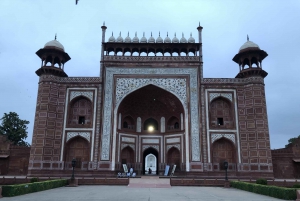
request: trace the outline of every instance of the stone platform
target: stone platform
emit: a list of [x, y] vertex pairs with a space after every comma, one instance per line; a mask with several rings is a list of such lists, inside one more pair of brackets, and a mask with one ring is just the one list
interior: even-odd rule
[[135, 188], [171, 188], [170, 182], [170, 178], [160, 178], [157, 176], [143, 176], [140, 178], [131, 178], [129, 179], [129, 183], [128, 187]]

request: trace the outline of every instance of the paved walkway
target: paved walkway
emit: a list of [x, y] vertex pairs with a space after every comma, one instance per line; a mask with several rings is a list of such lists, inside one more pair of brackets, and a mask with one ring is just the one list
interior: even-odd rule
[[270, 197], [256, 194], [232, 188], [210, 187], [182, 187], [160, 188], [132, 188], [125, 186], [101, 186], [89, 186], [67, 187], [63, 187], [29, 194], [8, 198], [1, 198], [0, 201], [11, 201], [15, 200], [20, 201], [55, 201], [59, 200], [68, 201], [79, 201], [83, 200], [96, 201], [162, 201], [170, 200], [173, 201], [272, 201], [281, 200]]
[[143, 176], [140, 178], [131, 178], [129, 179], [129, 183], [128, 187], [137, 188], [171, 188], [170, 181], [170, 179], [169, 178], [163, 179], [158, 178], [160, 177], [154, 176]]

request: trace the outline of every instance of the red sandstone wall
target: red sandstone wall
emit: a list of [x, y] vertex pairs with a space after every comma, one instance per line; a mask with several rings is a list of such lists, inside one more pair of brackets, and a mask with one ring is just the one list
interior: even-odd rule
[[[30, 154], [29, 171], [29, 175], [39, 175], [40, 170], [63, 170], [65, 163], [64, 159], [65, 159], [66, 140], [62, 143], [63, 133], [64, 120], [65, 116], [65, 111], [69, 111], [66, 107], [66, 98], [70, 95], [66, 93], [68, 88], [81, 88], [83, 89], [91, 87], [99, 89], [100, 79], [98, 78], [63, 78], [50, 75], [42, 75], [40, 78], [38, 93], [36, 110], [32, 142], [32, 148]], [[97, 157], [99, 142], [98, 132], [95, 138], [95, 157]], [[61, 148], [64, 144], [64, 150], [63, 161], [60, 161], [61, 157]], [[81, 125], [80, 128], [85, 127], [92, 127], [91, 123], [85, 125]], [[75, 128], [79, 128], [78, 126], [69, 126], [65, 129]], [[102, 92], [98, 90], [98, 94], [93, 94], [96, 96]], [[97, 114], [102, 110], [97, 109]], [[100, 123], [99, 115], [96, 116]], [[67, 114], [65, 118], [69, 118]], [[90, 142], [88, 146], [92, 146]], [[99, 101], [100, 106], [101, 101]]]
[[272, 171], [272, 161], [270, 147], [270, 142], [268, 124], [266, 105], [265, 92], [263, 84], [254, 84], [256, 83], [246, 85], [237, 89], [238, 107], [238, 117], [239, 123], [240, 141], [242, 160], [242, 164], [240, 169], [246, 171], [250, 170], [253, 171]]
[[66, 94], [66, 85], [61, 85], [56, 82], [51, 82], [43, 81], [39, 83], [39, 85], [36, 110], [33, 136], [31, 153], [30, 160], [39, 161], [59, 161], [60, 155], [61, 140], [62, 136], [63, 128], [64, 114]]
[[15, 146], [11, 145], [10, 150], [10, 154], [8, 160], [9, 160], [8, 173], [8, 174], [13, 175], [26, 175], [28, 170], [28, 166], [29, 160], [30, 151], [31, 147]]

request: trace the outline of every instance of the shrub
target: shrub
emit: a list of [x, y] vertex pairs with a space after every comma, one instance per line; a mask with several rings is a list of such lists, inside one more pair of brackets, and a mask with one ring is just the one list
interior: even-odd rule
[[262, 178], [256, 180], [256, 184], [265, 185], [267, 185], [267, 180]]
[[298, 189], [294, 188], [286, 188], [282, 187], [272, 186], [257, 184], [250, 183], [237, 181], [230, 181], [231, 186], [235, 188], [251, 192], [255, 193], [269, 196], [281, 199], [291, 200], [295, 200], [297, 198], [296, 191]]
[[300, 184], [298, 183], [296, 184], [295, 184], [291, 187], [294, 188], [300, 188]]
[[30, 181], [30, 183], [38, 182], [38, 178], [31, 178]]
[[40, 182], [29, 183], [14, 185], [6, 185], [2, 186], [2, 196], [5, 197], [9, 197], [26, 194], [29, 193], [41, 191], [50, 189], [60, 187], [67, 185], [67, 180], [65, 179], [61, 179], [57, 180], [51, 180]]

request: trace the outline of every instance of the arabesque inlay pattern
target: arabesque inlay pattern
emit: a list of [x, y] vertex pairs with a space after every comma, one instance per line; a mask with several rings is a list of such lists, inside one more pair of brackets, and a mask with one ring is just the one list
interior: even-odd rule
[[184, 78], [163, 78], [155, 79], [157, 78], [150, 79], [146, 79], [140, 78], [142, 79], [134, 78], [119, 78], [117, 79], [116, 88], [116, 105], [117, 105], [121, 102], [125, 95], [126, 95], [137, 89], [145, 86], [151, 84], [158, 86], [180, 97], [180, 100], [184, 101], [185, 106], [187, 102], [186, 97], [186, 79]]
[[84, 96], [91, 100], [93, 103], [93, 92], [89, 91], [71, 91], [70, 94], [70, 101], [79, 96]]
[[159, 145], [143, 145], [142, 148], [143, 151], [146, 149], [151, 147], [155, 149], [159, 152]]
[[240, 83], [244, 84], [245, 83], [249, 83], [254, 82], [263, 84], [264, 82], [264, 78], [260, 77], [250, 77], [248, 78], [203, 78], [202, 83], [208, 84], [211, 83], [219, 83], [217, 84], [224, 83]]
[[66, 141], [68, 141], [73, 138], [77, 136], [80, 136], [84, 138], [89, 142], [90, 142], [90, 132], [67, 132], [67, 136]]
[[135, 145], [133, 144], [122, 143], [121, 146], [121, 150], [122, 150], [126, 147], [131, 147], [135, 152]]
[[171, 145], [167, 145], [166, 151], [168, 151], [170, 148], [174, 147], [178, 149], [180, 152], [180, 144], [173, 144]]
[[214, 98], [222, 96], [220, 97], [224, 97], [230, 100], [231, 102], [232, 100], [232, 94], [230, 93], [209, 93], [209, 97], [210, 97], [209, 101], [211, 102]]
[[99, 77], [59, 77], [51, 75], [42, 75], [39, 80], [40, 82], [45, 81], [54, 81], [58, 82], [73, 83], [71, 82], [80, 83], [99, 83], [101, 82], [101, 78]]
[[[126, 75], [188, 75], [190, 79], [190, 92], [189, 90], [190, 98], [190, 115], [194, 118], [191, 118], [191, 133], [192, 161], [200, 161], [200, 146], [199, 129], [198, 98], [198, 68], [185, 68], [184, 66], [181, 68], [113, 68], [106, 68], [106, 75], [104, 105], [102, 140], [102, 151], [101, 160], [109, 160], [110, 152], [111, 126], [113, 94], [114, 90], [114, 81], [113, 76], [125, 74]], [[187, 96], [182, 94], [182, 90], [177, 91], [173, 86], [169, 86], [170, 83], [178, 83], [181, 89], [180, 83], [184, 84], [183, 79], [177, 79], [173, 78], [170, 82], [165, 79], [157, 83], [159, 87], [166, 88], [168, 91], [168, 87], [175, 91], [169, 91], [177, 96], [184, 106], [186, 112], [188, 111], [185, 103], [187, 102], [186, 98], [184, 99], [182, 98]], [[130, 90], [125, 89], [126, 93], [118, 96], [123, 98], [131, 92], [140, 88], [140, 85], [136, 86], [132, 85]], [[140, 83], [141, 80], [135, 81], [132, 80], [126, 83]], [[149, 83], [155, 83], [150, 79], [144, 79], [145, 82]], [[123, 86], [116, 86], [117, 89], [119, 89]], [[125, 78], [119, 80], [124, 82]], [[129, 79], [134, 79], [132, 78], [126, 78]]]
[[228, 139], [231, 140], [235, 145], [235, 134], [211, 134], [211, 143], [212, 143], [219, 139], [223, 137]]

